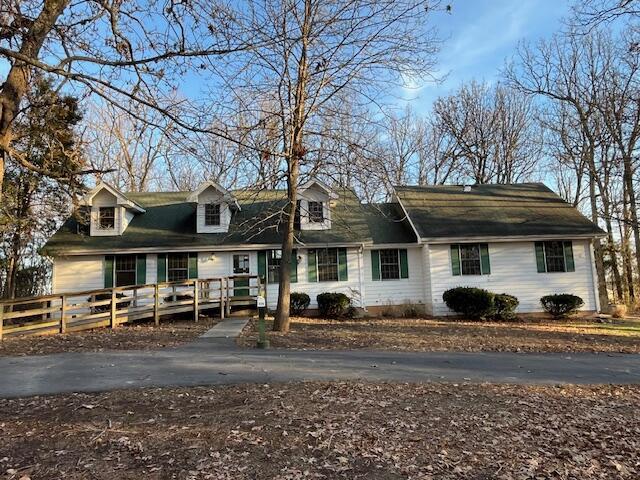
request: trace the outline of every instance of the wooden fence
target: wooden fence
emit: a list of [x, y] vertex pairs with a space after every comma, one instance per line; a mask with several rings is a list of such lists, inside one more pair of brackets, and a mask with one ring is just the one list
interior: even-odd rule
[[198, 321], [199, 312], [206, 310], [218, 311], [221, 318], [230, 314], [233, 306], [255, 307], [261, 288], [260, 277], [253, 275], [235, 275], [235, 276], [119, 287], [6, 300], [0, 300], [0, 340], [5, 336], [20, 334], [28, 335], [71, 332], [104, 327], [114, 327], [124, 323], [153, 318], [157, 326], [163, 316], [193, 311], [194, 321]]

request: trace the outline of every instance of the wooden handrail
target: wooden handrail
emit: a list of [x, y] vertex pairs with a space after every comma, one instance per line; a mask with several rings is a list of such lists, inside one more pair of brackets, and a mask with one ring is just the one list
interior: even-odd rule
[[[261, 281], [258, 275], [243, 274], [229, 276], [155, 283], [88, 290], [2, 300], [0, 304], [0, 340], [9, 333], [35, 334], [42, 333], [63, 333], [107, 326], [114, 328], [122, 323], [144, 318], [153, 318], [156, 325], [160, 324], [160, 316], [192, 310], [194, 321], [198, 321], [199, 311], [218, 307], [221, 318], [230, 314], [234, 300], [245, 306], [247, 300], [256, 298], [261, 290]], [[182, 300], [168, 301], [164, 299], [174, 296], [187, 295]], [[235, 280], [248, 280], [245, 285], [236, 285]], [[248, 295], [235, 295], [235, 291], [245, 291]], [[14, 307], [23, 305], [28, 307], [14, 310]]]

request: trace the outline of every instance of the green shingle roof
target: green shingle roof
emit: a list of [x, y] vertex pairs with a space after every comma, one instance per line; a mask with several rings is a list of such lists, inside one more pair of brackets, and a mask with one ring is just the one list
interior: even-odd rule
[[[233, 213], [228, 233], [196, 233], [196, 203], [186, 201], [191, 192], [126, 193], [127, 198], [140, 204], [146, 212], [135, 216], [121, 236], [92, 236], [78, 233], [79, 227], [77, 219], [73, 217], [67, 220], [57, 233], [49, 240], [43, 249], [44, 254], [53, 256], [75, 251], [92, 252], [141, 248], [179, 248], [250, 244], [271, 245], [280, 244], [282, 240], [282, 228], [279, 224], [285, 219], [281, 212], [287, 200], [284, 190], [244, 190], [232, 192], [242, 209]], [[332, 229], [322, 231], [296, 231], [296, 240], [303, 245], [368, 243], [372, 240], [363, 206], [351, 189], [335, 189], [339, 197], [332, 208]]]
[[367, 221], [374, 244], [415, 243], [417, 240], [416, 236], [406, 217], [397, 203], [378, 203], [364, 205]]
[[413, 186], [395, 186], [396, 193], [421, 238], [437, 239], [442, 238], [534, 236], [601, 236], [604, 232], [542, 183], [524, 183], [504, 185], [473, 185], [470, 192], [464, 192], [462, 186], [454, 185], [421, 187]]

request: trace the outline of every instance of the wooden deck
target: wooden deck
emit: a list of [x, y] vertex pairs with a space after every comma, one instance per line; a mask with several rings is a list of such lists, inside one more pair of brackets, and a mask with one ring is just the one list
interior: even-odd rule
[[[254, 308], [261, 289], [260, 277], [253, 275], [236, 275], [234, 276], [119, 287], [15, 299], [0, 301], [0, 341], [4, 336], [64, 333], [106, 327], [113, 328], [121, 324], [152, 318], [158, 325], [162, 317], [187, 312], [193, 312], [193, 318], [197, 323], [200, 312], [207, 311], [223, 318], [231, 313], [232, 307], [239, 306]], [[240, 286], [235, 287], [235, 280], [244, 280]], [[235, 295], [237, 289], [244, 295]]]

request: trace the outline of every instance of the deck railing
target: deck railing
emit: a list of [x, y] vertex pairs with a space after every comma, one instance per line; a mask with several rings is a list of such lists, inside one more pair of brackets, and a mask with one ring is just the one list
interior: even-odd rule
[[218, 311], [221, 318], [230, 314], [233, 306], [254, 307], [261, 288], [260, 278], [255, 275], [235, 275], [233, 276], [127, 286], [4, 300], [0, 300], [0, 340], [5, 336], [21, 334], [43, 334], [71, 332], [106, 327], [113, 328], [124, 323], [153, 318], [156, 325], [159, 325], [161, 317], [191, 311], [196, 322], [201, 311]]

